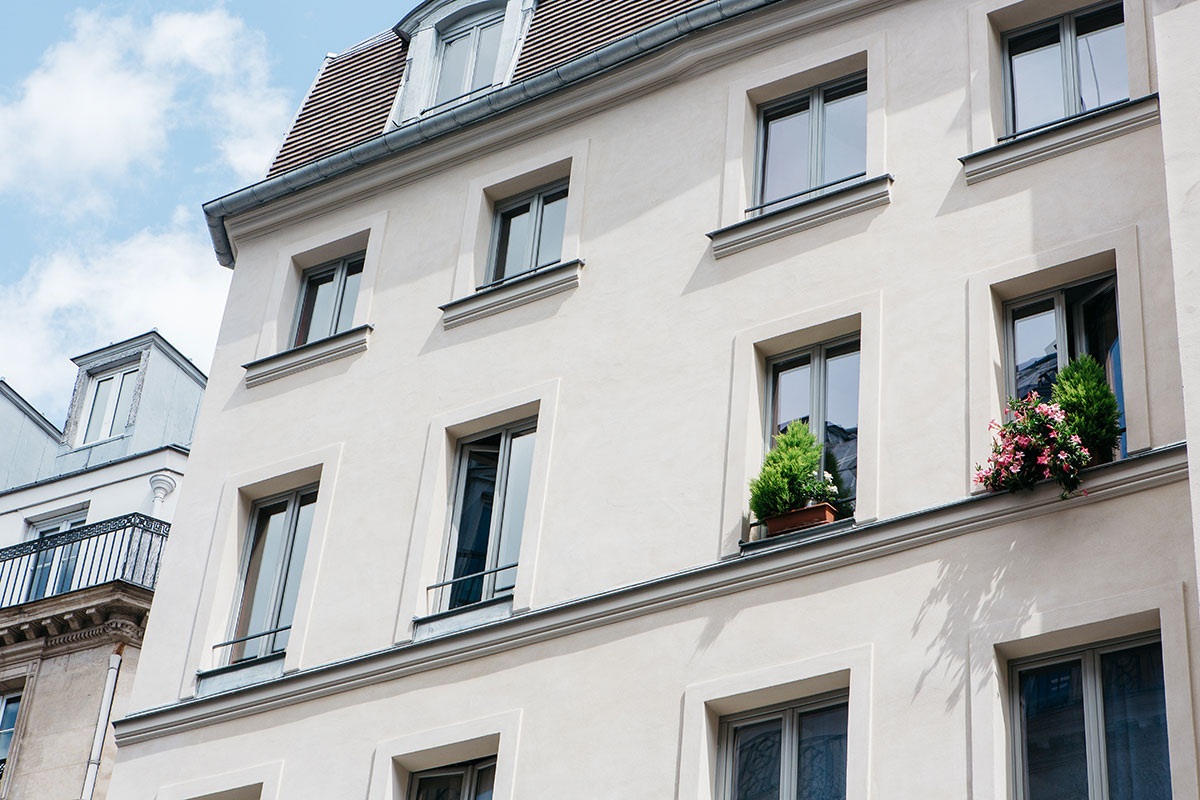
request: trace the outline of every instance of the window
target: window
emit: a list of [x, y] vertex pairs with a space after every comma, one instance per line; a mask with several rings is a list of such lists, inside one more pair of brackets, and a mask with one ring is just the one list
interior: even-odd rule
[[1129, 92], [1122, 5], [1118, 3], [1070, 14], [1004, 35], [1006, 53], [1007, 123], [1011, 136], [1128, 99]]
[[[1089, 280], [1009, 303], [1006, 308], [1007, 393], [1022, 399], [1032, 391], [1049, 398], [1057, 372], [1072, 359], [1082, 355], [1091, 355], [1104, 367], [1121, 411], [1121, 425], [1124, 426], [1124, 403], [1121, 386], [1121, 368], [1115, 275], [1095, 280]], [[1120, 448], [1123, 457], [1126, 453], [1126, 438], [1122, 433]]]
[[413, 773], [409, 795], [414, 800], [491, 800], [493, 795], [496, 769], [496, 759], [493, 757], [484, 759]]
[[768, 396], [770, 426], [768, 446], [793, 423], [806, 424], [825, 448], [824, 461], [826, 471], [833, 475], [842, 499], [842, 514], [852, 514], [856, 493], [860, 353], [859, 342], [856, 338], [833, 341], [782, 356], [769, 362], [770, 382]]
[[846, 697], [844, 693], [797, 704], [785, 705], [730, 717], [722, 720], [720, 736], [720, 797], [724, 800], [844, 800], [846, 795], [847, 734], [848, 706]]
[[759, 108], [760, 130], [757, 205], [747, 211], [761, 213], [779, 209], [786, 203], [805, 199], [822, 189], [830, 188], [865, 175], [866, 155], [866, 74], [862, 74], [831, 84], [824, 85]]
[[1016, 796], [1020, 800], [1135, 800], [1165, 800], [1171, 797], [1161, 643], [1156, 639], [1099, 646], [1015, 665], [1012, 670]]
[[433, 106], [437, 106], [492, 85], [498, 59], [503, 19], [503, 14], [481, 17], [457, 27], [442, 36], [437, 83]]
[[305, 271], [303, 278], [303, 286], [292, 348], [346, 331], [351, 327], [364, 264], [364, 254], [360, 253]]
[[82, 442], [84, 444], [124, 434], [137, 381], [139, 367], [135, 365], [93, 376], [89, 390], [88, 403], [86, 416], [87, 421]]
[[21, 699], [21, 693], [14, 693], [0, 697], [0, 778], [4, 776], [5, 767], [11, 747], [16, 725]]
[[[63, 546], [49, 547], [36, 552], [31, 561], [26, 602], [70, 591], [73, 584], [81, 543], [74, 542]], [[31, 528], [34, 538], [40, 540], [85, 525], [87, 509], [77, 511], [32, 523]]]
[[491, 266], [488, 278], [488, 284], [499, 282], [516, 275], [558, 263], [561, 259], [568, 190], [567, 182], [560, 182], [503, 202], [496, 207]]
[[514, 586], [532, 464], [537, 421], [531, 420], [463, 442], [459, 448], [448, 554], [445, 581], [430, 588], [443, 590], [439, 608], [450, 610], [511, 593]]
[[218, 646], [230, 646], [229, 662], [233, 663], [285, 651], [289, 636], [319, 487], [314, 485], [256, 503], [252, 512], [244, 559], [242, 593], [230, 641]]

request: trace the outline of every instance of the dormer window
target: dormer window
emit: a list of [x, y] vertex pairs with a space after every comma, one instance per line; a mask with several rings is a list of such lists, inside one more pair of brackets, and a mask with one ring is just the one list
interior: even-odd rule
[[85, 429], [81, 444], [86, 444], [124, 434], [137, 380], [139, 366], [135, 364], [93, 376], [89, 390]]
[[491, 13], [477, 16], [466, 22], [455, 26], [442, 35], [434, 107], [493, 85], [504, 18], [503, 14]]

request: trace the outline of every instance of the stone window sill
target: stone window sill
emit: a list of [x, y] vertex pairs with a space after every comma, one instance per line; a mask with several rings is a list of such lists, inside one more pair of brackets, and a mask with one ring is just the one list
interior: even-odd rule
[[370, 333], [374, 327], [367, 323], [344, 332], [242, 365], [246, 372], [244, 380], [248, 389], [272, 381], [345, 357], [365, 351]]
[[285, 653], [281, 652], [201, 672], [198, 675], [197, 696], [206, 696], [268, 681], [282, 676]]
[[482, 288], [472, 295], [442, 305], [444, 329], [450, 329], [522, 305], [575, 288], [579, 283], [579, 276], [584, 263], [583, 259], [575, 259], [524, 273], [504, 282]]
[[968, 184], [973, 184], [1003, 174], [1156, 124], [1159, 120], [1159, 107], [1157, 93], [1135, 100], [1131, 100], [1068, 119], [1052, 125], [1026, 133], [980, 151], [959, 158]]
[[414, 641], [420, 641], [451, 633], [510, 618], [513, 614], [513, 599], [511, 595], [504, 595], [470, 605], [414, 619]]
[[848, 186], [753, 217], [706, 234], [712, 242], [713, 256], [718, 259], [770, 241], [862, 211], [886, 205], [890, 202], [890, 188], [893, 178], [887, 174], [873, 178], [861, 180]]

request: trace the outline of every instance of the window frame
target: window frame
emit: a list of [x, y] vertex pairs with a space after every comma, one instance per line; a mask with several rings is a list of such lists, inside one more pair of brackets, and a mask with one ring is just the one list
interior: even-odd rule
[[[476, 287], [477, 292], [563, 263], [562, 245], [557, 259], [544, 265], [537, 264], [537, 254], [543, 229], [546, 198], [564, 191], [563, 201], [570, 201], [570, 177], [560, 179], [508, 198], [494, 204], [487, 265], [484, 283]], [[503, 216], [506, 212], [529, 202], [534, 226], [530, 233], [530, 244], [525, 254], [524, 267], [515, 272], [510, 269], [511, 265], [504, 264], [505, 275], [497, 276], [497, 272], [500, 267], [500, 242], [503, 229]], [[564, 212], [564, 230], [560, 234], [560, 242], [565, 240], [566, 221]]]
[[[1028, 796], [1024, 778], [1024, 716], [1021, 711], [1020, 674], [1025, 671], [1079, 660], [1081, 667], [1081, 677], [1083, 682], [1085, 754], [1087, 759], [1088, 791], [1090, 798], [1108, 798], [1108, 772], [1105, 745], [1103, 695], [1102, 677], [1100, 673], [1100, 657], [1106, 654], [1157, 643], [1161, 654], [1162, 642], [1161, 630], [1112, 639], [1012, 660], [1008, 663], [1009, 718], [1013, 790], [1013, 800], [1027, 800]], [[1164, 685], [1166, 668], [1164, 656]]]
[[[822, 466], [825, 462], [826, 367], [828, 351], [856, 343], [859, 356], [859, 393], [861, 414], [862, 332], [858, 331], [773, 356], [766, 359], [766, 380], [764, 419], [766, 423], [764, 442], [764, 453], [773, 449], [778, 432], [776, 417], [776, 400], [778, 377], [784, 371], [799, 366], [806, 358], [811, 369], [809, 430], [817, 437], [822, 449]], [[855, 492], [844, 498], [839, 498], [838, 502], [857, 505], [857, 472], [856, 468]]]
[[[79, 446], [90, 446], [124, 436], [127, 424], [120, 425], [120, 433], [114, 433], [121, 394], [127, 379], [133, 380], [130, 390], [130, 410], [133, 406], [133, 396], [137, 391], [136, 381], [141, 369], [140, 358], [115, 366], [108, 366], [89, 375], [86, 404], [82, 407], [79, 419]], [[88, 433], [95, 410], [96, 398], [101, 383], [110, 379], [115, 381], [117, 391], [109, 394], [100, 424], [100, 431], [95, 438], [88, 440]]]
[[478, 759], [415, 772], [411, 773], [408, 785], [408, 793], [406, 797], [416, 799], [419, 781], [424, 778], [432, 778], [459, 775], [463, 776], [462, 785], [465, 791], [460, 795], [465, 800], [475, 800], [479, 789], [478, 783], [479, 773], [489, 768], [493, 769], [493, 782], [495, 782], [498, 771], [498, 756], [493, 755]]
[[[1124, 3], [1120, 0], [1105, 0], [1056, 16], [1006, 31], [1001, 34], [1002, 78], [1004, 97], [1004, 116], [1005, 134], [997, 140], [1002, 143], [1084, 115], [1091, 114], [1129, 101], [1131, 92], [1128, 58], [1126, 64], [1126, 97], [1085, 110], [1081, 108], [1079, 86], [1079, 67], [1077, 49], [1076, 21], [1078, 17], [1112, 8], [1120, 8], [1122, 13], [1122, 29], [1124, 33], [1126, 24]], [[1024, 129], [1016, 130], [1015, 112], [1016, 114], [1010, 43], [1012, 38], [1049, 27], [1057, 23], [1062, 71], [1061, 88], [1064, 112], [1062, 117]]]
[[478, 92], [483, 92], [496, 85], [495, 72], [503, 53], [499, 47], [497, 53], [497, 62], [492, 65], [492, 73], [488, 80], [487, 84], [476, 89], [467, 89], [439, 102], [437, 98], [442, 82], [446, 49], [450, 43], [467, 37], [471, 37], [470, 50], [468, 54], [467, 67], [464, 71], [463, 86], [469, 87], [476, 70], [481, 30], [496, 24], [501, 28], [499, 35], [503, 37], [503, 27], [507, 10], [502, 6], [499, 10], [486, 11], [465, 21], [458, 22], [444, 32], [438, 31], [435, 60], [436, 67], [435, 76], [430, 88], [429, 103], [425, 110], [427, 111], [451, 105]]
[[[538, 416], [525, 418], [460, 439], [456, 444], [453, 471], [454, 480], [450, 499], [443, 557], [443, 566], [439, 573], [439, 582], [428, 588], [439, 592], [435, 603], [431, 604], [436, 613], [467, 610], [498, 598], [511, 597], [515, 591], [516, 577], [514, 573], [512, 587], [500, 590], [495, 589], [496, 579], [500, 571], [519, 570], [519, 560], [511, 565], [498, 565], [500, 543], [504, 537], [503, 522], [511, 462], [512, 442], [515, 437], [538, 432]], [[454, 583], [472, 577], [468, 575], [454, 578], [455, 555], [460, 531], [460, 517], [466, 485], [467, 455], [480, 441], [497, 435], [501, 437], [492, 511], [489, 526], [482, 587], [479, 600], [451, 607]], [[522, 541], [524, 537], [524, 520], [522, 520]]]
[[[847, 710], [847, 740], [850, 728], [849, 706], [850, 696], [849, 689], [840, 689], [795, 701], [789, 701], [721, 717], [718, 731], [717, 800], [735, 800], [733, 780], [736, 772], [736, 754], [735, 745], [737, 729], [779, 718], [783, 720], [781, 742], [781, 800], [787, 800], [782, 797], [783, 787], [787, 786], [796, 787], [797, 761], [796, 744], [799, 718], [808, 713], [845, 706]], [[847, 762], [849, 762], [849, 747], [847, 747]]]
[[9, 704], [15, 699], [18, 705], [17, 714], [13, 721], [13, 727], [9, 729], [0, 729], [0, 734], [11, 730], [12, 735], [9, 741], [9, 752], [0, 758], [0, 780], [4, 780], [7, 762], [12, 751], [16, 736], [16, 731], [19, 725], [22, 709], [22, 704], [24, 692], [24, 687], [12, 691], [0, 693], [0, 720], [2, 720]]
[[[287, 577], [295, 557], [295, 537], [301, 497], [315, 492], [314, 506], [319, 500], [320, 481], [294, 489], [255, 500], [251, 508], [240, 558], [238, 587], [228, 626], [226, 641], [216, 647], [229, 646], [221, 658], [222, 665], [244, 664], [285, 653], [291, 640], [291, 624], [285, 629], [278, 628]], [[281, 547], [281, 555], [272, 573], [269, 590], [270, 622], [266, 630], [237, 638], [236, 634], [242, 610], [259, 514], [263, 508], [286, 500], [284, 541]], [[252, 648], [244, 647], [242, 657], [234, 659], [235, 645], [256, 642], [253, 655], [245, 655]], [[285, 632], [290, 635], [282, 647], [276, 647], [278, 635]]]
[[[866, 97], [868, 89], [868, 70], [860, 70], [855, 72], [792, 94], [759, 104], [756, 109], [755, 167], [753, 177], [752, 197], [755, 204], [744, 211], [746, 217], [751, 218], [786, 208], [793, 204], [817, 197], [826, 192], [846, 187], [866, 177], [866, 170], [829, 182], [825, 182], [823, 156], [825, 149], [825, 93], [847, 88], [862, 81], [861, 93]], [[803, 190], [769, 201], [764, 198], [768, 123], [774, 119], [787, 116], [790, 109], [796, 109], [805, 103], [810, 113], [808, 158], [809, 162], [809, 186]], [[866, 141], [863, 155], [864, 167], [866, 163]]]
[[[28, 584], [25, 593], [27, 603], [70, 591], [77, 559], [81, 548], [78, 541], [64, 548], [53, 548], [39, 551], [30, 562]], [[87, 525], [88, 508], [85, 507], [28, 523], [31, 534], [30, 541], [35, 541]], [[39, 581], [38, 574], [40, 570], [45, 576], [45, 584], [35, 591]], [[64, 561], [70, 564], [69, 571], [64, 570]]]
[[[356, 274], [362, 276], [365, 271], [366, 251], [360, 251], [305, 269], [301, 275], [299, 290], [288, 341], [289, 345], [288, 349], [294, 349], [312, 344], [350, 330], [353, 326], [354, 316], [358, 303], [358, 296], [350, 310], [350, 319], [341, 327], [341, 315], [350, 263], [359, 262], [359, 270]], [[328, 331], [314, 337], [311, 319], [303, 342], [299, 341], [305, 302], [308, 296], [310, 281], [333, 273], [334, 293], [332, 304], [333, 310]], [[361, 277], [359, 288], [361, 291]]]

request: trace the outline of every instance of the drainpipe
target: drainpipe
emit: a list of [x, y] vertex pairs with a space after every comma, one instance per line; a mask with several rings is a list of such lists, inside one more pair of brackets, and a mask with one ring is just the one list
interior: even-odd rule
[[92, 800], [98, 775], [102, 750], [110, 718], [118, 675], [121, 663], [124, 644], [117, 644], [115, 651], [110, 656], [104, 691], [100, 707], [81, 796], [81, 800]]

